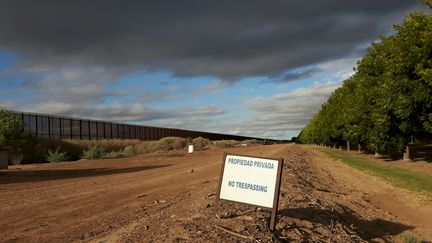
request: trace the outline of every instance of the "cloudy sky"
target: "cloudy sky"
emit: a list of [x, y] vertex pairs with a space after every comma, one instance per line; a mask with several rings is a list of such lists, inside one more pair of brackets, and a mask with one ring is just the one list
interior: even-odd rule
[[89, 118], [148, 125], [152, 125], [280, 139], [295, 137], [334, 89], [340, 86], [342, 81], [352, 74], [357, 60], [364, 54], [370, 42], [378, 39], [381, 34], [389, 34], [393, 23], [401, 22], [405, 13], [421, 8], [416, 0], [368, 0], [358, 1], [336, 0], [280, 0], [268, 1], [256, 0], [236, 1], [228, 0], [136, 1], [84, 0], [62, 1], [34, 1], [0, 0], [0, 106], [14, 110]]

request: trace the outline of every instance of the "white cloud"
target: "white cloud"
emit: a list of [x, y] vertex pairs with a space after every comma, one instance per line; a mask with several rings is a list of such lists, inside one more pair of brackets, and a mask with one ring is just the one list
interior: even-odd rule
[[320, 108], [322, 103], [324, 103], [332, 92], [341, 85], [341, 82], [328, 82], [323, 84], [317, 83], [307, 87], [298, 88], [287, 93], [277, 94], [270, 97], [258, 97], [249, 101], [244, 106], [250, 113], [246, 118], [228, 123], [222, 123], [213, 126], [216, 131], [229, 131], [236, 134], [240, 134], [255, 137], [255, 136], [279, 139], [287, 139], [297, 135], [303, 127], [307, 124], [310, 119]]

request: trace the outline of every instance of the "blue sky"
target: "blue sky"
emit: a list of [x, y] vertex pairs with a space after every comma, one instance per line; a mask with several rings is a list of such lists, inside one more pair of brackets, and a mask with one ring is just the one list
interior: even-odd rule
[[[56, 11], [49, 11], [43, 5], [48, 3], [32, 3], [34, 8], [18, 3], [9, 3], [0, 10], [1, 22], [0, 26], [0, 66], [0, 106], [8, 109], [140, 124], [216, 132], [275, 139], [288, 139], [298, 134], [334, 90], [353, 73], [356, 62], [365, 52], [370, 42], [391, 31], [392, 24], [402, 20], [404, 14], [420, 7], [411, 1], [387, 1], [377, 4], [372, 1], [351, 4], [344, 1], [331, 1], [327, 3], [292, 3], [275, 2], [264, 5], [259, 1], [248, 1], [249, 10], [236, 3], [221, 1], [216, 5], [209, 3], [199, 5], [200, 12], [192, 11], [190, 7], [198, 2], [169, 3], [179, 5], [168, 11], [161, 2], [134, 3], [132, 7], [115, 1], [115, 7], [104, 6], [103, 2], [96, 4], [69, 3], [67, 7], [55, 1], [48, 4]], [[25, 18], [38, 18], [36, 22], [23, 23]]]

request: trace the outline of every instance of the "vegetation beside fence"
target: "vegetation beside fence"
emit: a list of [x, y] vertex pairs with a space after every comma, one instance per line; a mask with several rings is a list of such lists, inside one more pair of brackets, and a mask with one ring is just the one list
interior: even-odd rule
[[95, 140], [84, 140], [70, 139], [64, 140], [39, 137], [22, 129], [22, 120], [14, 113], [0, 109], [0, 150], [4, 150], [8, 151], [11, 164], [52, 162], [71, 161], [81, 159], [98, 159], [117, 158], [149, 153], [160, 152], [165, 152], [175, 150], [186, 153], [186, 148], [189, 144], [193, 145], [195, 151], [205, 150], [212, 147], [219, 148], [224, 148], [245, 145], [255, 145], [259, 143], [259, 140], [249, 139], [243, 141], [229, 140], [220, 140], [212, 141], [206, 138], [200, 137], [193, 138], [171, 137], [164, 137], [155, 141], [143, 141], [136, 139], [117, 139]]

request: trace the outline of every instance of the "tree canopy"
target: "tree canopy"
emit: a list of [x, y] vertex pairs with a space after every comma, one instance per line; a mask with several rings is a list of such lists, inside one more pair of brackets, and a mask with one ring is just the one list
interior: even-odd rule
[[[432, 16], [427, 13], [411, 13], [405, 17], [403, 23], [394, 26], [392, 35], [381, 37], [379, 42], [373, 42], [364, 57], [358, 62], [355, 74], [345, 81], [342, 86], [333, 92], [329, 98], [322, 106], [320, 111], [316, 114], [302, 131], [299, 136], [300, 141], [307, 143], [321, 143], [329, 145], [341, 144], [347, 141], [365, 145], [368, 149], [380, 151], [394, 149], [401, 151], [406, 144], [414, 137], [423, 137], [432, 135]], [[432, 0], [425, 1], [427, 5], [432, 6]]]

